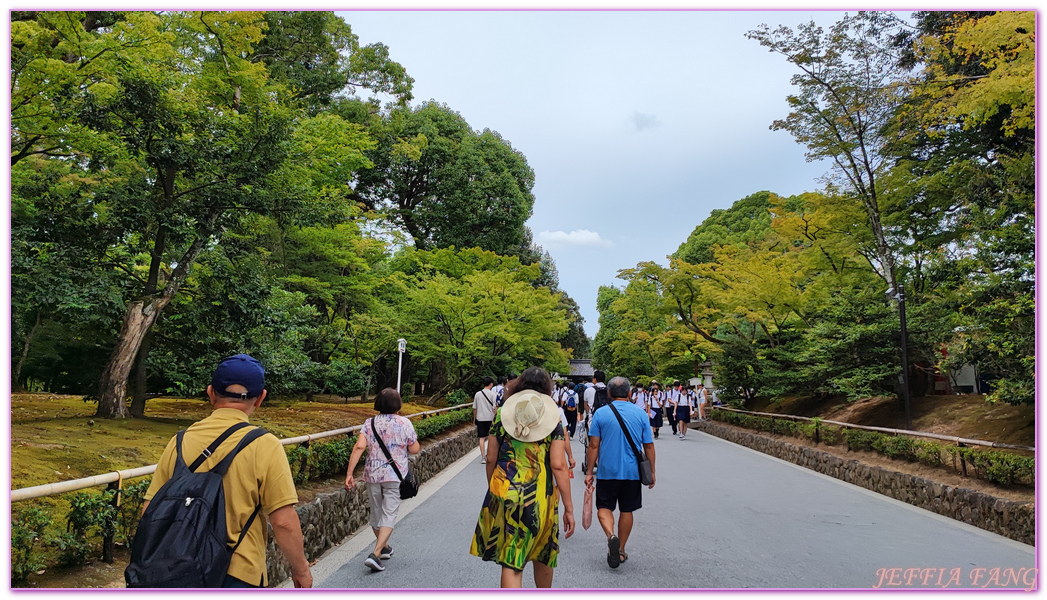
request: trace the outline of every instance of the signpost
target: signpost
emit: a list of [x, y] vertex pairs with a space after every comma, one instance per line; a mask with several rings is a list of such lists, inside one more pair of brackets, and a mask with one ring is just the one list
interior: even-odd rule
[[397, 387], [396, 386], [397, 393], [401, 393], [401, 384], [402, 362], [403, 353], [405, 352], [406, 348], [406, 340], [402, 338], [397, 340], [398, 344], [399, 362], [398, 366], [398, 370]]

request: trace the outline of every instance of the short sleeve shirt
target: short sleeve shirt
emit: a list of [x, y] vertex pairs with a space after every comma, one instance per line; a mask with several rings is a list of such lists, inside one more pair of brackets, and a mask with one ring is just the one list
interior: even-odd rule
[[492, 389], [480, 389], [474, 396], [474, 400], [473, 407], [476, 411], [476, 421], [493, 421], [495, 416], [497, 399], [496, 398], [496, 392]]
[[[228, 540], [236, 540], [256, 506], [260, 505], [265, 516], [282, 507], [295, 504], [298, 500], [288, 461], [282, 445], [274, 435], [268, 434], [257, 439], [243, 449], [231, 463], [223, 481]], [[248, 583], [266, 585], [266, 566], [265, 553], [267, 532], [266, 519], [256, 517], [244, 539], [231, 558], [228, 574]], [[182, 458], [190, 464], [220, 435], [231, 425], [249, 420], [244, 412], [230, 408], [219, 408], [206, 418], [188, 427], [183, 438]], [[144, 499], [151, 500], [163, 484], [171, 478], [177, 459], [176, 438], [171, 438], [162, 456]], [[217, 465], [252, 428], [245, 427], [231, 435], [201, 466], [198, 471], [207, 470]]]
[[406, 473], [408, 466], [408, 447], [418, 441], [417, 435], [410, 420], [403, 416], [382, 414], [366, 420], [363, 425], [362, 431], [367, 443], [367, 457], [364, 467], [363, 478], [366, 483], [396, 482], [400, 480], [375, 438], [371, 423], [374, 421], [378, 432], [401, 474]]
[[[636, 456], [625, 437], [620, 424], [613, 411], [609, 409], [600, 409], [594, 413], [588, 436], [600, 438], [596, 474], [596, 479], [639, 480], [639, 469]], [[648, 416], [632, 402], [616, 400], [613, 404], [620, 414], [637, 449], [643, 453], [642, 444], [654, 442]]]

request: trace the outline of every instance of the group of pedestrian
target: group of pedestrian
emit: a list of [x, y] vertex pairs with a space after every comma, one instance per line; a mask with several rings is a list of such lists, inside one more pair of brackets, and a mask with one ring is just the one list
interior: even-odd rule
[[661, 427], [667, 423], [675, 436], [685, 440], [689, 423], [694, 419], [702, 421], [707, 420], [707, 411], [709, 404], [709, 392], [700, 381], [696, 386], [684, 385], [677, 379], [666, 390], [662, 390], [659, 381], [652, 381], [649, 387], [638, 386], [633, 392], [634, 403], [648, 415], [654, 438], [658, 438]]
[[[619, 376], [606, 383], [603, 371], [595, 371], [592, 384], [581, 390], [554, 384], [546, 370], [532, 366], [506, 385], [504, 405], [496, 409], [489, 425], [477, 419], [477, 434], [487, 433], [486, 455], [482, 457], [488, 485], [470, 548], [470, 554], [501, 565], [500, 585], [504, 588], [522, 588], [523, 568], [532, 563], [536, 588], [551, 587], [559, 551], [561, 524], [564, 539], [575, 533], [574, 507], [570, 485], [575, 463], [570, 454], [569, 427], [582, 422], [589, 435], [583, 465], [588, 496], [594, 493], [598, 520], [606, 538], [608, 566], [615, 569], [629, 558], [625, 547], [633, 527], [633, 512], [642, 508], [641, 460], [649, 465], [649, 489], [654, 487], [655, 450], [647, 413], [633, 401], [629, 380]], [[484, 388], [473, 398], [476, 415], [485, 401], [489, 379], [484, 379]], [[568, 407], [575, 407], [576, 419], [566, 417]], [[613, 511], [619, 511], [617, 527]]]
[[[488, 483], [469, 553], [501, 565], [501, 587], [522, 587], [523, 568], [532, 563], [536, 587], [551, 587], [560, 547], [558, 539], [572, 537], [576, 528], [570, 485], [575, 465], [568, 438], [581, 421], [589, 435], [583, 467], [588, 495], [594, 493], [597, 517], [606, 538], [608, 565], [614, 569], [629, 558], [625, 547], [633, 527], [633, 513], [642, 507], [641, 482], [653, 489], [655, 454], [649, 413], [657, 394], [631, 386], [627, 379], [617, 376], [605, 385], [605, 373], [596, 371], [591, 385], [580, 390], [554, 384], [547, 371], [533, 366], [498, 383], [486, 376], [472, 403], [480, 453]], [[266, 517], [273, 528], [276, 544], [289, 563], [294, 587], [312, 587], [312, 575], [305, 555], [301, 524], [294, 506], [299, 498], [279, 439], [260, 428], [250, 426], [248, 419], [266, 398], [263, 367], [258, 360], [243, 354], [221, 360], [206, 391], [214, 412], [169, 440], [148, 490], [126, 577], [130, 587], [261, 587], [266, 585]], [[420, 452], [418, 437], [409, 419], [398, 414], [403, 402], [398, 391], [387, 387], [376, 396], [374, 407], [378, 414], [364, 422], [349, 459], [344, 486], [351, 491], [356, 488], [355, 469], [366, 451], [362, 477], [366, 487], [375, 546], [363, 563], [373, 571], [382, 571], [394, 552], [390, 542], [409, 469], [409, 455]], [[194, 540], [214, 538], [214, 549], [205, 552]], [[199, 497], [185, 494], [186, 485], [208, 488]], [[677, 398], [676, 407], [691, 407]], [[236, 540], [232, 548], [222, 539]], [[216, 531], [199, 533], [208, 526]]]

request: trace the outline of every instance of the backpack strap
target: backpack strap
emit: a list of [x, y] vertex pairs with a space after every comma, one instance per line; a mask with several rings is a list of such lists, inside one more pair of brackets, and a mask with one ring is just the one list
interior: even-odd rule
[[370, 421], [372, 430], [375, 438], [393, 470], [400, 481], [403, 482], [404, 478], [397, 466], [390, 452], [384, 443], [377, 430], [374, 417], [372, 417]]
[[[201, 454], [192, 464], [187, 467], [190, 472], [195, 472], [204, 461], [213, 454], [222, 443], [236, 431], [249, 425], [247, 422], [239, 422], [231, 426], [216, 438], [208, 447], [203, 450]], [[182, 464], [186, 464], [182, 452], [182, 442], [185, 430], [180, 430], [177, 435], [177, 457]]]
[[[245, 447], [257, 439], [267, 434], [267, 430], [256, 426], [243, 437], [232, 451], [224, 457], [222, 461], [213, 467], [210, 471], [223, 477], [235, 456]], [[246, 423], [241, 423], [245, 426], [249, 425]]]

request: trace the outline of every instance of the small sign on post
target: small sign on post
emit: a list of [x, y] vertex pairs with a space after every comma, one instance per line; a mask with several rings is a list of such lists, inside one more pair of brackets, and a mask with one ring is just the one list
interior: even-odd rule
[[401, 385], [402, 363], [402, 356], [406, 349], [406, 340], [402, 338], [397, 340], [398, 346], [399, 359], [398, 364], [398, 369], [397, 388], [396, 386], [397, 393], [401, 393]]

